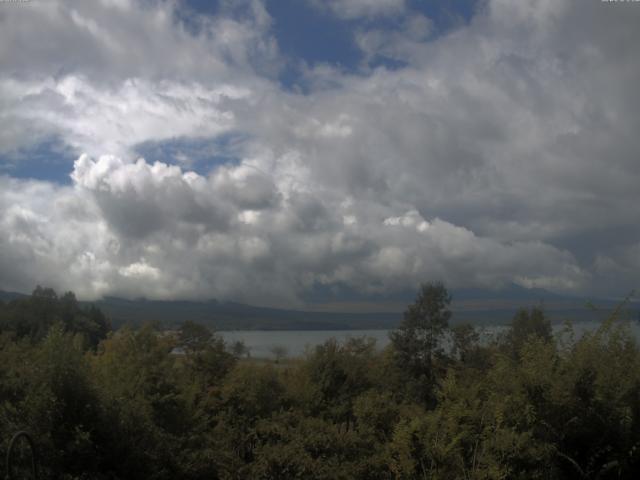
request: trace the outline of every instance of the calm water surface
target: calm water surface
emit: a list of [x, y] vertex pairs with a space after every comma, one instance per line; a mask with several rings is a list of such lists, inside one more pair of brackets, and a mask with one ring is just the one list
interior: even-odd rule
[[[239, 340], [243, 341], [248, 348], [252, 357], [265, 358], [270, 358], [274, 356], [273, 349], [277, 347], [285, 347], [287, 357], [294, 357], [304, 355], [305, 351], [323, 343], [330, 338], [334, 338], [341, 342], [351, 337], [370, 337], [375, 339], [378, 348], [384, 348], [389, 342], [389, 330], [342, 330], [328, 331], [224, 331], [216, 332], [222, 335], [226, 342], [231, 343]], [[505, 326], [487, 326], [479, 329], [481, 336], [481, 341], [485, 342], [489, 341], [505, 329]], [[573, 325], [575, 337], [579, 338], [584, 332], [595, 330], [600, 324], [596, 322], [580, 322]], [[640, 341], [640, 326], [639, 322], [632, 322], [631, 330], [636, 339]], [[554, 325], [554, 332], [558, 335], [563, 330], [563, 325]]]
[[272, 348], [277, 347], [285, 347], [288, 357], [302, 356], [307, 348], [312, 348], [323, 343], [330, 338], [334, 338], [341, 342], [346, 340], [350, 337], [370, 337], [376, 339], [376, 345], [381, 349], [389, 343], [388, 330], [326, 330], [324, 331], [222, 331], [217, 333], [223, 336], [228, 344], [239, 340], [243, 341], [250, 351], [251, 357], [273, 357]]

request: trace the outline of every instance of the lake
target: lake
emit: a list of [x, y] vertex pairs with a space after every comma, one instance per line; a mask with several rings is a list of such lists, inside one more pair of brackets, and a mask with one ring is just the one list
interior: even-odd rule
[[346, 340], [350, 337], [370, 337], [376, 339], [376, 345], [380, 348], [384, 348], [389, 342], [388, 334], [390, 330], [324, 330], [320, 331], [312, 330], [307, 331], [290, 330], [286, 331], [221, 331], [217, 332], [228, 344], [240, 340], [249, 348], [251, 356], [260, 358], [273, 357], [271, 349], [275, 347], [286, 347], [288, 357], [294, 357], [303, 355], [306, 348], [312, 348], [323, 343], [327, 340], [334, 338], [341, 342]]
[[[292, 357], [302, 356], [307, 348], [314, 348], [332, 337], [341, 342], [351, 337], [370, 337], [375, 339], [378, 348], [384, 348], [389, 342], [389, 330], [312, 330], [308, 331], [289, 330], [285, 331], [222, 331], [216, 332], [222, 336], [228, 344], [239, 340], [244, 342], [248, 348], [252, 357], [263, 358], [271, 358], [275, 355], [271, 352], [274, 347], [285, 347], [287, 356]], [[503, 324], [479, 328], [482, 342], [488, 342], [506, 328]], [[576, 338], [580, 337], [584, 332], [595, 330], [599, 325], [598, 321], [588, 322], [576, 322], [573, 326]], [[640, 340], [640, 324], [632, 321], [631, 328], [636, 340]], [[560, 324], [554, 324], [553, 328], [556, 335], [560, 333], [564, 326]]]

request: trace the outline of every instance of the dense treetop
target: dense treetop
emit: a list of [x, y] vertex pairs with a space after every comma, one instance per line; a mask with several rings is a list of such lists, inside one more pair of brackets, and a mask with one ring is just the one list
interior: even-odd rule
[[301, 358], [275, 361], [245, 358], [242, 345], [226, 345], [220, 336], [197, 324], [186, 321], [178, 332], [162, 332], [150, 324], [137, 328], [125, 327], [113, 332], [99, 309], [79, 308], [72, 293], [58, 297], [53, 290], [38, 288], [30, 298], [0, 305], [0, 453], [3, 458], [11, 432], [29, 430], [36, 442], [44, 478], [79, 479], [387, 479], [636, 478], [640, 468], [640, 351], [626, 324], [613, 316], [596, 330], [578, 338], [569, 325], [555, 336], [541, 308], [517, 311], [509, 330], [492, 341], [483, 343], [472, 325], [449, 327], [449, 296], [443, 284], [423, 284], [387, 349], [379, 350], [371, 339], [355, 338], [343, 343], [329, 340]]

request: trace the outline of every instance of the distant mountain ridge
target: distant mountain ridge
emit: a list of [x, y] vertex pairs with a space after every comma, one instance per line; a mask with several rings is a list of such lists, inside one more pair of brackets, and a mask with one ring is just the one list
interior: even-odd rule
[[181, 301], [127, 300], [111, 297], [94, 303], [118, 323], [137, 323], [141, 321], [157, 321], [167, 326], [176, 326], [186, 319], [205, 324], [219, 330], [329, 330], [390, 328], [397, 324], [400, 316], [392, 313], [339, 313], [311, 312], [254, 306], [231, 302], [221, 302], [214, 300], [198, 302], [194, 301]]
[[473, 288], [457, 289], [453, 291], [452, 295], [459, 300], [467, 300], [495, 298], [513, 300], [575, 300], [580, 298], [574, 296], [558, 294], [541, 288], [527, 288], [511, 283], [499, 289], [487, 289]]
[[28, 297], [29, 295], [27, 294], [15, 292], [11, 292], [5, 291], [0, 290], [0, 301], [4, 301], [5, 302], [17, 299]]
[[[106, 297], [94, 302], [81, 302], [95, 304], [111, 318], [114, 328], [126, 324], [138, 324], [149, 321], [158, 322], [165, 328], [174, 328], [186, 320], [199, 322], [218, 330], [311, 330], [380, 329], [394, 328], [400, 323], [404, 309], [409, 302], [389, 311], [376, 311], [373, 303], [368, 304], [371, 311], [346, 312], [338, 311], [312, 311], [254, 306], [233, 302], [209, 301], [126, 299], [115, 297]], [[598, 313], [587, 308], [587, 299], [560, 295], [541, 289], [528, 289], [513, 285], [501, 290], [461, 289], [452, 291], [453, 323], [467, 322], [478, 325], [499, 324], [507, 323], [519, 308], [541, 305], [553, 321], [560, 321], [565, 319], [580, 320], [592, 320]], [[29, 296], [22, 293], [0, 291], [0, 301], [9, 301]], [[617, 305], [614, 301], [600, 300], [595, 302], [606, 312]], [[637, 303], [632, 308], [637, 317]]]

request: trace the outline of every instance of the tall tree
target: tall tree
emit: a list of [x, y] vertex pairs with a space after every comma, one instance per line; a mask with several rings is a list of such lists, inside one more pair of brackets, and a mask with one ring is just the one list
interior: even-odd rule
[[427, 383], [422, 387], [432, 390], [435, 376], [434, 365], [436, 358], [441, 357], [443, 353], [441, 341], [448, 328], [448, 324], [451, 314], [449, 308], [451, 297], [444, 285], [440, 282], [429, 282], [421, 285], [415, 302], [408, 307], [404, 314], [404, 318], [399, 328], [390, 334], [397, 364], [413, 377]]
[[542, 308], [538, 307], [533, 307], [529, 310], [523, 308], [519, 309], [513, 318], [509, 329], [506, 333], [504, 339], [505, 345], [514, 357], [518, 357], [520, 351], [534, 336], [548, 343], [552, 340], [552, 329], [550, 320], [546, 317]]

